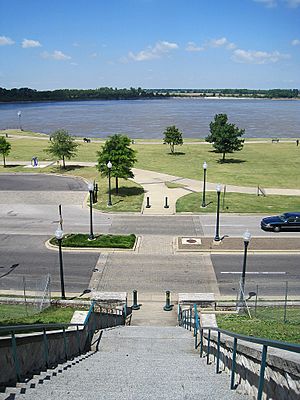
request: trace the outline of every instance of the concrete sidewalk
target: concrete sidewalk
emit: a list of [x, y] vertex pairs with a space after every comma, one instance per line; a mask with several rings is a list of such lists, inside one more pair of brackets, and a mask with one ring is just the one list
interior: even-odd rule
[[[176, 202], [179, 198], [192, 192], [201, 192], [203, 189], [203, 181], [191, 179], [145, 170], [133, 168], [134, 181], [142, 186], [146, 192], [142, 209], [142, 213], [153, 215], [157, 214], [166, 215], [176, 214]], [[265, 190], [266, 195], [281, 195], [300, 196], [300, 189], [289, 189], [269, 188]], [[230, 185], [226, 185], [226, 192], [235, 192], [249, 194], [257, 194], [257, 187], [249, 187]], [[206, 191], [216, 191], [216, 183], [208, 183], [206, 185]], [[166, 186], [166, 182], [174, 183], [182, 186], [183, 187], [170, 189]], [[165, 208], [165, 198], [168, 197], [168, 208]], [[147, 197], [149, 197], [150, 208], [146, 208], [147, 202]]]

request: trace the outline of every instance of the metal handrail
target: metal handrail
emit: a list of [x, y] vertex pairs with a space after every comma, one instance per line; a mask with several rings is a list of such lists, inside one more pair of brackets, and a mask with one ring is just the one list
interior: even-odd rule
[[[92, 327], [88, 326], [91, 316], [94, 311], [95, 302], [93, 301], [89, 309], [86, 317], [83, 323], [36, 324], [13, 325], [11, 326], [0, 327], [0, 340], [4, 340], [11, 339], [12, 357], [13, 355], [15, 374], [17, 381], [21, 381], [22, 377], [19, 358], [17, 352], [17, 333], [33, 334], [35, 333], [42, 334], [43, 336], [44, 359], [47, 367], [48, 366], [49, 358], [48, 333], [58, 330], [63, 332], [65, 360], [69, 359], [70, 355], [67, 350], [67, 328], [76, 327], [77, 335], [76, 334], [78, 345], [78, 355], [85, 353], [85, 346], [80, 346], [79, 332], [80, 326], [83, 330], [88, 329], [87, 336], [89, 343], [91, 344], [93, 335], [97, 331], [95, 320], [92, 323]], [[116, 313], [111, 313], [111, 315], [120, 315], [125, 317], [125, 310], [115, 309]], [[116, 326], [117, 322], [115, 322]]]
[[[269, 340], [261, 338], [244, 335], [236, 333], [215, 327], [201, 326], [196, 303], [194, 305], [193, 309], [194, 313], [194, 324], [195, 350], [200, 346], [200, 356], [203, 356], [203, 330], [208, 330], [207, 341], [207, 350], [206, 354], [207, 360], [207, 364], [209, 363], [211, 331], [217, 332], [217, 344], [216, 367], [216, 373], [219, 373], [220, 348], [221, 334], [229, 336], [234, 339], [233, 346], [231, 376], [231, 383], [230, 388], [235, 390], [235, 373], [236, 363], [237, 341], [241, 340], [257, 344], [263, 346], [262, 351], [261, 365], [259, 377], [257, 400], [261, 400], [263, 391], [264, 381], [264, 375], [266, 364], [267, 353], [268, 347], [276, 348], [296, 353], [300, 353], [300, 345], [296, 344], [273, 340]], [[192, 312], [192, 308], [182, 310], [180, 306], [178, 308], [178, 320], [180, 325], [187, 329], [191, 330]], [[197, 344], [197, 336], [199, 330], [200, 336], [200, 342]]]

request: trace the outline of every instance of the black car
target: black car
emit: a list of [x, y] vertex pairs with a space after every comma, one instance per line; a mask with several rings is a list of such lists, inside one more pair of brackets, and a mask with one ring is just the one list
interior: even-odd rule
[[290, 213], [285, 213], [278, 216], [274, 216], [266, 217], [261, 220], [261, 229], [268, 231], [280, 232], [281, 230], [292, 231], [300, 231], [300, 212], [288, 212]]

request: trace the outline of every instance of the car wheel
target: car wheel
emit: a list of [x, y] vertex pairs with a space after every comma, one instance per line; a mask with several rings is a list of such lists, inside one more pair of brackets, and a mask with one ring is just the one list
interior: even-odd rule
[[274, 228], [274, 232], [280, 232], [281, 230], [282, 229], [278, 226], [275, 226]]

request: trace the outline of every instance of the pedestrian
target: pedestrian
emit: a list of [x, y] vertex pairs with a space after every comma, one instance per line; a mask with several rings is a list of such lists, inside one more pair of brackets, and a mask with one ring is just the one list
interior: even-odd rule
[[299, 145], [299, 139], [297, 139], [296, 142], [297, 148]]

